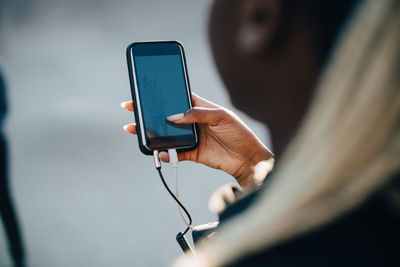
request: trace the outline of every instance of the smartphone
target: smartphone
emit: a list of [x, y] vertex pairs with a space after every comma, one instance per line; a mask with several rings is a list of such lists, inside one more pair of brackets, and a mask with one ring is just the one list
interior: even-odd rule
[[192, 108], [191, 93], [188, 76], [185, 56], [183, 47], [178, 41], [161, 41], [159, 42], [136, 42], [129, 45], [127, 49], [127, 60], [132, 97], [134, 104], [134, 114], [137, 127], [137, 133], [140, 150], [147, 155], [152, 155], [154, 150], [160, 151], [174, 148], [180, 151], [188, 151], [194, 149], [198, 143], [198, 138], [195, 124], [180, 125], [167, 121], [167, 117], [174, 114], [183, 113]]

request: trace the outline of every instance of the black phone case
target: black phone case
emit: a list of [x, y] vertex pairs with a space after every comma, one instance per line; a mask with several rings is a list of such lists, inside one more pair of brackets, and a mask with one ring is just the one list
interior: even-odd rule
[[[182, 47], [182, 53], [185, 65], [185, 69], [187, 72], [186, 59], [184, 51], [182, 44], [177, 41], [158, 41], [156, 42], [135, 42], [128, 45], [126, 52], [127, 61], [131, 91], [132, 98], [135, 107], [137, 107], [137, 101], [135, 91], [135, 85], [133, 75], [132, 59], [131, 52], [132, 47], [136, 44], [147, 43], [174, 43]], [[153, 151], [150, 150], [145, 147], [142, 141], [141, 130], [140, 126], [141, 128], [138, 112], [134, 107], [134, 115], [137, 126], [137, 135], [138, 139], [139, 147], [142, 153], [146, 155], [153, 155]], [[198, 140], [195, 145], [191, 147], [183, 149], [177, 149], [178, 152], [182, 152], [194, 150], [198, 144]], [[190, 83], [188, 73], [185, 74], [188, 80], [189, 99], [192, 103]], [[196, 131], [198, 135], [197, 128]], [[196, 129], [197, 127], [195, 124]]]
[[[132, 99], [135, 107], [137, 107], [137, 104], [136, 95], [134, 91], [135, 85], [133, 75], [132, 58], [131, 54], [131, 50], [133, 46], [135, 43], [133, 43], [128, 46], [126, 51], [127, 61], [131, 91]], [[139, 147], [142, 153], [146, 155], [152, 155], [153, 153], [144, 146], [142, 142], [141, 130], [141, 126], [139, 122], [139, 117], [138, 112], [136, 108], [134, 108], [134, 113], [135, 121], [137, 124], [137, 135], [138, 139]]]

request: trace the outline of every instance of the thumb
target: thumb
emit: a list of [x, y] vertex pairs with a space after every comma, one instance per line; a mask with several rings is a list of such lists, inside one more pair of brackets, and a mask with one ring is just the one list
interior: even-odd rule
[[215, 125], [224, 120], [228, 118], [228, 114], [221, 108], [210, 108], [198, 107], [194, 107], [186, 112], [169, 116], [166, 119], [177, 124], [205, 123], [208, 124]]

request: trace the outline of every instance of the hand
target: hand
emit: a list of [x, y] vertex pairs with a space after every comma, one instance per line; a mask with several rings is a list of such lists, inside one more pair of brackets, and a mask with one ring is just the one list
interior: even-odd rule
[[[188, 160], [204, 164], [210, 167], [222, 170], [233, 176], [242, 187], [250, 187], [259, 184], [273, 168], [274, 160], [274, 155], [240, 119], [238, 116], [231, 111], [206, 100], [192, 93], [193, 108], [184, 113], [169, 116], [167, 119], [177, 124], [189, 124], [196, 123], [198, 131], [199, 141], [198, 147], [192, 151], [178, 153], [178, 157], [179, 161]], [[132, 124], [124, 125], [124, 130], [136, 135], [136, 124]], [[127, 110], [133, 111], [133, 101], [121, 102], [121, 106]], [[168, 163], [169, 157], [167, 152], [161, 152], [160, 159]]]

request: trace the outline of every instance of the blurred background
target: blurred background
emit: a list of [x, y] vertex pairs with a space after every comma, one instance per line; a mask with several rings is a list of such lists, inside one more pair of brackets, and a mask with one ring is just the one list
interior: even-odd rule
[[[10, 167], [10, 185], [19, 217], [26, 249], [28, 266], [169, 266], [182, 252], [175, 240], [176, 234], [184, 228], [175, 203], [164, 189], [154, 168], [152, 158], [139, 153], [136, 137], [122, 131], [122, 125], [133, 121], [133, 115], [120, 109], [120, 102], [131, 98], [124, 50], [130, 42], [141, 40], [180, 40], [185, 47], [192, 90], [202, 96], [230, 108], [229, 100], [214, 66], [207, 39], [207, 21], [210, 1], [182, 0], [0, 0], [0, 65], [7, 84], [7, 96], [9, 107], [5, 130], [9, 143]], [[182, 200], [191, 212], [195, 225], [217, 220], [208, 210], [208, 199], [215, 189], [234, 180], [224, 173], [196, 164], [185, 162], [180, 165], [180, 186]], [[0, 226], [0, 266], [11, 266], [4, 231]], [[240, 113], [240, 117], [268, 144], [268, 136], [262, 126]], [[165, 171], [168, 182], [173, 185], [172, 170], [166, 166]]]

